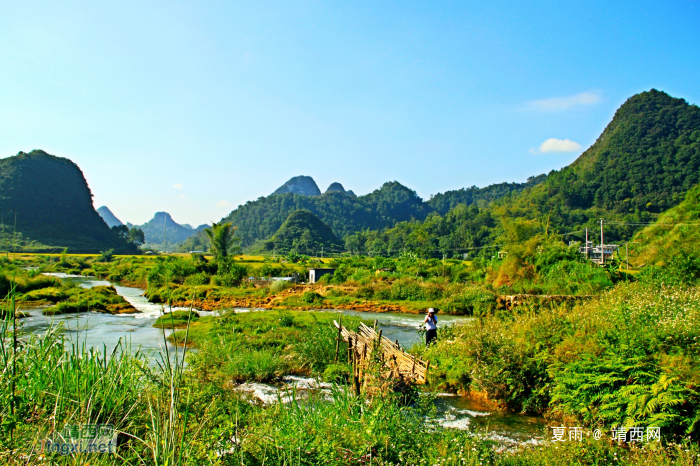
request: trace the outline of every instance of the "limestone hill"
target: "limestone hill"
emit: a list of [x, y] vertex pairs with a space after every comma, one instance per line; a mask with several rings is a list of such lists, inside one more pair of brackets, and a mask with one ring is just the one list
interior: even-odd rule
[[176, 223], [168, 212], [157, 212], [151, 220], [142, 225], [136, 225], [135, 227], [141, 229], [144, 233], [147, 246], [154, 247], [162, 247], [166, 242], [170, 245], [181, 242], [193, 235], [209, 227], [205, 224], [193, 228], [188, 224], [183, 225]]
[[286, 183], [272, 193], [273, 195], [289, 193], [308, 196], [317, 196], [321, 195], [321, 192], [313, 178], [309, 176], [296, 176], [287, 181]]
[[0, 213], [5, 233], [2, 238], [8, 247], [16, 219], [16, 230], [21, 237], [21, 243], [17, 249], [50, 251], [68, 246], [70, 252], [95, 253], [110, 248], [120, 253], [135, 253], [137, 249], [116, 236], [95, 210], [92, 201], [92, 194], [80, 168], [69, 159], [53, 156], [41, 150], [35, 150], [29, 153], [19, 152], [16, 156], [0, 159]]
[[97, 209], [98, 214], [100, 215], [110, 228], [114, 226], [120, 226], [125, 224], [119, 220], [111, 211], [108, 207], [102, 206]]
[[301, 209], [292, 212], [271, 239], [263, 244], [268, 251], [275, 250], [281, 253], [292, 251], [305, 254], [320, 254], [322, 247], [325, 252], [340, 252], [343, 248], [331, 229], [316, 216], [308, 210]]

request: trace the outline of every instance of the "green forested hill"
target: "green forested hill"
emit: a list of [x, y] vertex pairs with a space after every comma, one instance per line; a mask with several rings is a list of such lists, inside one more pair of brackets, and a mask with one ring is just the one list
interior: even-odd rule
[[319, 196], [309, 196], [290, 193], [277, 194], [250, 201], [230, 213], [223, 221], [229, 222], [238, 227], [237, 234], [241, 239], [244, 247], [249, 246], [259, 240], [270, 238], [293, 211], [301, 209], [308, 210], [320, 218], [322, 222], [329, 226], [337, 237], [342, 237], [363, 229], [379, 229], [392, 226], [398, 222], [416, 219], [423, 220], [431, 210], [415, 192], [397, 182], [384, 183], [381, 188], [367, 195], [356, 197], [346, 193], [330, 191]]
[[583, 239], [585, 225], [596, 231], [600, 218], [617, 222], [606, 229], [606, 237], [611, 241], [628, 240], [640, 228], [639, 224], [651, 222], [662, 212], [679, 203], [687, 191], [700, 181], [700, 108], [653, 89], [630, 97], [619, 109], [597, 141], [570, 166], [528, 179], [527, 183], [502, 183], [480, 188], [474, 187], [440, 193], [425, 202], [413, 191], [397, 182], [386, 183], [379, 189], [367, 195], [354, 197], [341, 192], [327, 192], [323, 195], [277, 194], [251, 201], [233, 211], [224, 220], [236, 225], [244, 247], [269, 238], [276, 232], [291, 212], [304, 208], [319, 217], [353, 251], [383, 253], [412, 250], [435, 255], [461, 253], [468, 249], [522, 240], [536, 233], [552, 232], [564, 234], [567, 240]]
[[631, 97], [619, 108], [613, 119], [592, 147], [585, 152], [571, 165], [558, 172], [553, 172], [545, 183], [547, 195], [553, 197], [566, 206], [585, 209], [593, 207], [621, 213], [638, 211], [661, 212], [683, 200], [683, 194], [700, 181], [700, 108], [654, 89]]
[[309, 211], [304, 209], [292, 212], [271, 239], [263, 243], [267, 251], [275, 250], [282, 253], [292, 251], [306, 254], [318, 252], [323, 247], [326, 252], [341, 252], [343, 247], [330, 228], [326, 225], [316, 216]]
[[[628, 224], [612, 226], [607, 234], [611, 240], [629, 240], [639, 227], [633, 224], [653, 221], [658, 214], [679, 203], [689, 189], [700, 181], [700, 108], [656, 90], [652, 90], [630, 97], [619, 109], [598, 140], [570, 166], [550, 172], [545, 182], [508, 201], [500, 202], [493, 215], [506, 218], [521, 217], [537, 220], [565, 233], [586, 226], [592, 227], [602, 218]], [[581, 233], [570, 239], [582, 238]]]
[[522, 241], [538, 233], [557, 232], [564, 234], [567, 240], [583, 240], [585, 225], [591, 228], [593, 241], [597, 241], [598, 221], [602, 218], [612, 223], [606, 229], [607, 241], [629, 240], [644, 223], [654, 222], [658, 214], [678, 204], [689, 189], [698, 183], [700, 175], [700, 108], [656, 90], [632, 96], [619, 109], [598, 140], [571, 165], [549, 173], [543, 182], [524, 187], [519, 193], [514, 190], [496, 199], [486, 208], [453, 207], [453, 202], [473, 202], [474, 194], [468, 190], [433, 197], [436, 210], [443, 211], [448, 206], [454, 209], [445, 214], [432, 213], [424, 222], [406, 222], [384, 231], [361, 232], [344, 239], [348, 248], [360, 252], [379, 254], [390, 251], [410, 250], [432, 255], [463, 253], [472, 248]]
[[68, 247], [71, 252], [96, 252], [112, 248], [117, 252], [130, 253], [137, 252], [136, 248], [117, 237], [110, 229], [94, 208], [91, 193], [83, 174], [77, 165], [68, 159], [54, 156], [40, 150], [35, 150], [29, 153], [19, 152], [16, 156], [0, 159], [0, 214], [5, 227], [4, 244], [11, 238], [16, 217], [16, 231], [21, 233], [22, 245], [32, 248], [46, 249], [39, 245], [61, 248]]

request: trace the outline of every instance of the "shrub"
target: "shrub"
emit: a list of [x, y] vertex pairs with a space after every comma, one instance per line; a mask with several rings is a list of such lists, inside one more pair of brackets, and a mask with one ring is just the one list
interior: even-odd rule
[[358, 298], [369, 299], [373, 297], [374, 293], [374, 289], [372, 286], [364, 285], [359, 287], [358, 287], [356, 291], [352, 295]]
[[274, 294], [276, 294], [280, 293], [289, 288], [293, 286], [293, 285], [290, 281], [284, 280], [276, 280], [271, 283], [270, 288], [270, 292]]
[[184, 281], [184, 285], [191, 286], [200, 286], [205, 285], [210, 283], [210, 277], [205, 272], [201, 272], [193, 275], [188, 276]]
[[326, 368], [323, 373], [323, 378], [326, 382], [339, 383], [346, 383], [349, 379], [352, 368], [347, 364], [329, 364]]
[[242, 280], [248, 276], [248, 267], [243, 264], [237, 263], [232, 256], [219, 260], [217, 275], [222, 286], [231, 287], [235, 287], [241, 284]]
[[391, 299], [396, 300], [403, 300], [420, 301], [425, 299], [422, 287], [412, 279], [402, 279], [394, 282], [391, 286]]
[[99, 258], [97, 260], [98, 262], [102, 262], [106, 263], [112, 261], [113, 257], [114, 250], [113, 249], [109, 249], [105, 251], [101, 251]]
[[301, 298], [303, 302], [311, 304], [319, 302], [322, 302], [324, 298], [319, 294], [313, 291], [308, 291], [304, 292]]
[[294, 325], [294, 319], [292, 315], [289, 311], [281, 311], [280, 314], [279, 321], [280, 325], [281, 325], [285, 327], [290, 327]]

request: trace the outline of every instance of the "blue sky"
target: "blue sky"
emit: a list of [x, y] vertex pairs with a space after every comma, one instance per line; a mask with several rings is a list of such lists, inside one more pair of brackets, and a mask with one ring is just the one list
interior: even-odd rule
[[629, 96], [653, 87], [700, 104], [700, 2], [630, 2], [503, 2], [499, 1], [429, 2], [56, 2], [0, 2], [0, 158], [39, 148], [72, 159], [82, 168], [95, 197], [95, 207], [105, 204], [122, 220], [143, 224], [157, 211], [169, 211], [177, 222], [196, 224], [218, 220], [238, 205], [268, 194], [294, 175], [312, 175], [323, 191], [334, 180], [362, 195], [394, 179], [416, 190], [424, 198], [441, 191], [505, 181], [518, 181], [568, 164], [596, 140], [617, 109]]

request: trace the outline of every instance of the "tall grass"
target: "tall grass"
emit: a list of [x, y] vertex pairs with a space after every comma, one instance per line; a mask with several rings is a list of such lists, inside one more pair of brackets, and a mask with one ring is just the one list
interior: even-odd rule
[[[0, 380], [0, 418], [2, 422], [0, 433], [0, 446], [4, 449], [20, 449], [29, 458], [40, 454], [42, 441], [53, 432], [59, 432], [68, 424], [113, 424], [118, 431], [123, 433], [134, 430], [140, 424], [133, 415], [138, 404], [140, 395], [145, 386], [143, 370], [147, 363], [139, 352], [132, 353], [129, 346], [120, 341], [112, 351], [87, 348], [84, 342], [66, 342], [61, 326], [53, 326], [40, 336], [26, 336], [21, 334], [21, 328], [7, 311], [7, 317], [0, 324], [0, 359], [2, 363], [2, 376]], [[14, 302], [11, 296], [8, 301], [11, 306]]]

